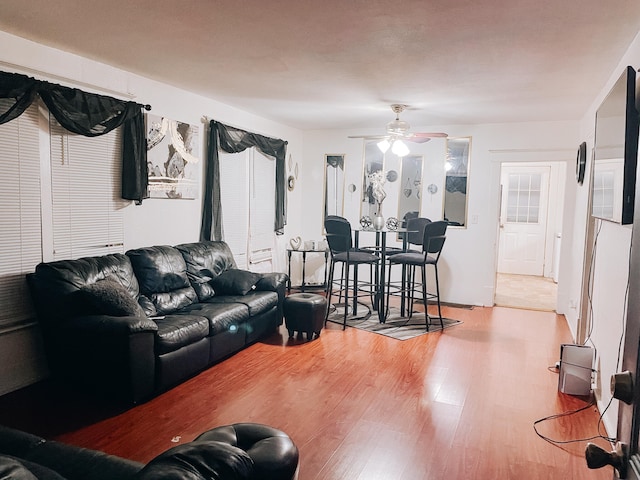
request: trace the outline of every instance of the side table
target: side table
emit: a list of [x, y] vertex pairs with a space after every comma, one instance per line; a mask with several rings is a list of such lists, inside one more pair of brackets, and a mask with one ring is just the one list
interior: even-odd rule
[[329, 254], [329, 249], [321, 250], [299, 249], [300, 250], [291, 249], [287, 249], [288, 261], [288, 277], [289, 277], [287, 285], [288, 293], [291, 291], [291, 258], [293, 253], [302, 253], [302, 282], [300, 287], [300, 291], [304, 293], [306, 283], [305, 279], [306, 271], [306, 259], [308, 253], [319, 253], [324, 254], [324, 281], [321, 287], [326, 287], [327, 281], [327, 269]]

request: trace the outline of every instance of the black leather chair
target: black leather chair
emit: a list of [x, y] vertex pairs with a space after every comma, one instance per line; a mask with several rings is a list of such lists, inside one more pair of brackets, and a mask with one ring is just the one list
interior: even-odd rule
[[[327, 295], [329, 307], [325, 318], [325, 326], [329, 318], [331, 300], [335, 283], [334, 277], [336, 264], [341, 262], [343, 267], [339, 283], [340, 299], [344, 296], [343, 331], [346, 327], [349, 305], [349, 288], [350, 268], [354, 267], [351, 285], [352, 293], [352, 311], [356, 313], [359, 298], [363, 296], [370, 296], [373, 300], [377, 292], [377, 287], [374, 281], [375, 276], [374, 269], [378, 267], [379, 257], [372, 253], [353, 248], [352, 231], [350, 223], [342, 217], [327, 217], [325, 224], [326, 236], [331, 255], [331, 260], [327, 284]], [[370, 282], [359, 282], [357, 278], [357, 270], [360, 265], [370, 265]]]
[[[438, 271], [437, 264], [446, 239], [445, 235], [448, 223], [443, 221], [425, 223], [423, 234], [421, 251], [409, 251], [388, 257], [388, 272], [387, 297], [386, 304], [389, 305], [389, 297], [393, 289], [395, 295], [400, 295], [409, 300], [408, 317], [412, 317], [414, 300], [417, 292], [421, 293], [425, 311], [426, 330], [429, 331], [430, 319], [428, 312], [428, 300], [436, 298], [437, 302], [439, 320], [442, 328], [444, 328], [441, 310]], [[408, 269], [407, 282], [402, 282], [401, 286], [391, 281], [391, 274], [393, 265], [401, 265]], [[436, 292], [430, 294], [427, 290], [426, 265], [433, 265], [435, 269]], [[415, 278], [417, 266], [421, 271], [421, 282], [417, 283]]]

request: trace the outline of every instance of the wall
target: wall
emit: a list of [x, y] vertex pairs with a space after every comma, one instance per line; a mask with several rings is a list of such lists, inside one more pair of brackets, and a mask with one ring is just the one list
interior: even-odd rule
[[[579, 331], [580, 309], [572, 307], [580, 305], [581, 298], [591, 312], [590, 323], [586, 320], [588, 343], [596, 349], [596, 395], [600, 411], [604, 411], [611, 398], [609, 383], [610, 376], [617, 371], [617, 361], [626, 323], [626, 310], [629, 255], [632, 227], [599, 220], [594, 222], [595, 244], [593, 255], [583, 263], [582, 253], [585, 249], [588, 214], [589, 187], [592, 170], [592, 159], [591, 154], [594, 144], [595, 114], [600, 104], [627, 65], [640, 68], [640, 39], [637, 35], [614, 70], [580, 122], [580, 141], [587, 141], [588, 161], [584, 185], [577, 188], [572, 218], [574, 226], [572, 239], [566, 250], [567, 256], [561, 275], [566, 281], [562, 283], [562, 297], [570, 302], [566, 314], [567, 320], [574, 335]], [[618, 402], [614, 400], [604, 414], [603, 421], [609, 435], [615, 435], [617, 422]], [[591, 272], [592, 279], [588, 294], [583, 293], [583, 274]], [[639, 218], [636, 211], [635, 218]]]
[[[153, 105], [152, 113], [200, 126], [202, 164], [204, 169], [206, 136], [204, 116], [250, 131], [287, 140], [289, 154], [294, 159], [300, 158], [302, 150], [302, 135], [300, 131], [271, 121], [206, 98], [84, 58], [34, 43], [0, 31], [0, 70], [21, 73], [52, 82], [127, 99], [133, 97], [136, 102]], [[147, 199], [140, 207], [130, 204], [125, 210], [125, 250], [155, 244], [174, 244], [199, 240], [202, 198], [196, 200], [171, 200]], [[45, 364], [39, 344], [37, 327], [30, 327], [20, 330], [0, 333], [0, 394], [10, 391], [33, 382], [46, 375]], [[288, 225], [284, 231], [299, 231], [302, 189], [289, 193], [288, 212]], [[284, 268], [284, 251], [286, 234], [278, 238], [279, 252], [278, 267]]]
[[[542, 162], [558, 161], [567, 163], [569, 169], [573, 169], [578, 136], [578, 125], [574, 122], [549, 122], [456, 126], [411, 126], [416, 131], [445, 131], [451, 136], [472, 136], [468, 193], [469, 197], [468, 228], [448, 228], [447, 242], [439, 263], [442, 299], [448, 302], [484, 306], [493, 305], [495, 281], [499, 201], [500, 167], [501, 162], [537, 161]], [[304, 211], [310, 213], [303, 218], [301, 235], [305, 238], [321, 238], [322, 232], [321, 217], [323, 196], [322, 171], [325, 153], [345, 153], [345, 186], [354, 183], [358, 189], [354, 194], [345, 193], [345, 216], [356, 225], [360, 217], [359, 203], [362, 181], [363, 142], [358, 139], [348, 139], [348, 135], [379, 134], [379, 131], [309, 131], [304, 133]], [[432, 196], [423, 192], [421, 215], [434, 219], [442, 219], [442, 196], [444, 177], [444, 139], [433, 139], [424, 146], [424, 164], [423, 186], [434, 182], [439, 188], [438, 194]], [[411, 144], [412, 154], [422, 148]], [[566, 183], [576, 182], [570, 175]]]

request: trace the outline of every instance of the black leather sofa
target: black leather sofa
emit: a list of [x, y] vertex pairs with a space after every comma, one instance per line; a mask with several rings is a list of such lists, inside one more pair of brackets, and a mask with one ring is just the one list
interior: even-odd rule
[[227, 480], [295, 480], [298, 474], [299, 452], [292, 440], [284, 432], [265, 425], [250, 423], [242, 423], [214, 428], [200, 435], [193, 441], [178, 445], [164, 452], [145, 464], [97, 451], [49, 440], [12, 428], [0, 426], [0, 478], [16, 480], [206, 480], [210, 479]]
[[223, 242], [197, 242], [172, 246], [155, 246], [131, 250], [126, 253], [42, 263], [27, 277], [42, 333], [49, 367], [53, 378], [99, 393], [117, 397], [129, 403], [144, 401], [179, 383], [273, 331], [282, 324], [284, 299], [287, 276], [283, 273], [259, 274], [238, 269], [228, 245]]

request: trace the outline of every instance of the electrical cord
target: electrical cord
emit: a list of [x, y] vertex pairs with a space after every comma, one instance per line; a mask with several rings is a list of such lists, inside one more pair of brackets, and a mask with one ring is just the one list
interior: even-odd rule
[[588, 404], [577, 409], [547, 416], [533, 422], [533, 426], [535, 433], [544, 440], [552, 444], [558, 445], [583, 442], [599, 439], [603, 439], [609, 442], [615, 441], [615, 439], [600, 434], [600, 425], [602, 417], [611, 403], [611, 400], [600, 416], [598, 423], [598, 434], [590, 437], [566, 440], [558, 440], [544, 435], [539, 432], [537, 425], [543, 422], [557, 419], [573, 415], [586, 410], [592, 407], [596, 406], [596, 402], [593, 396], [592, 396]]

